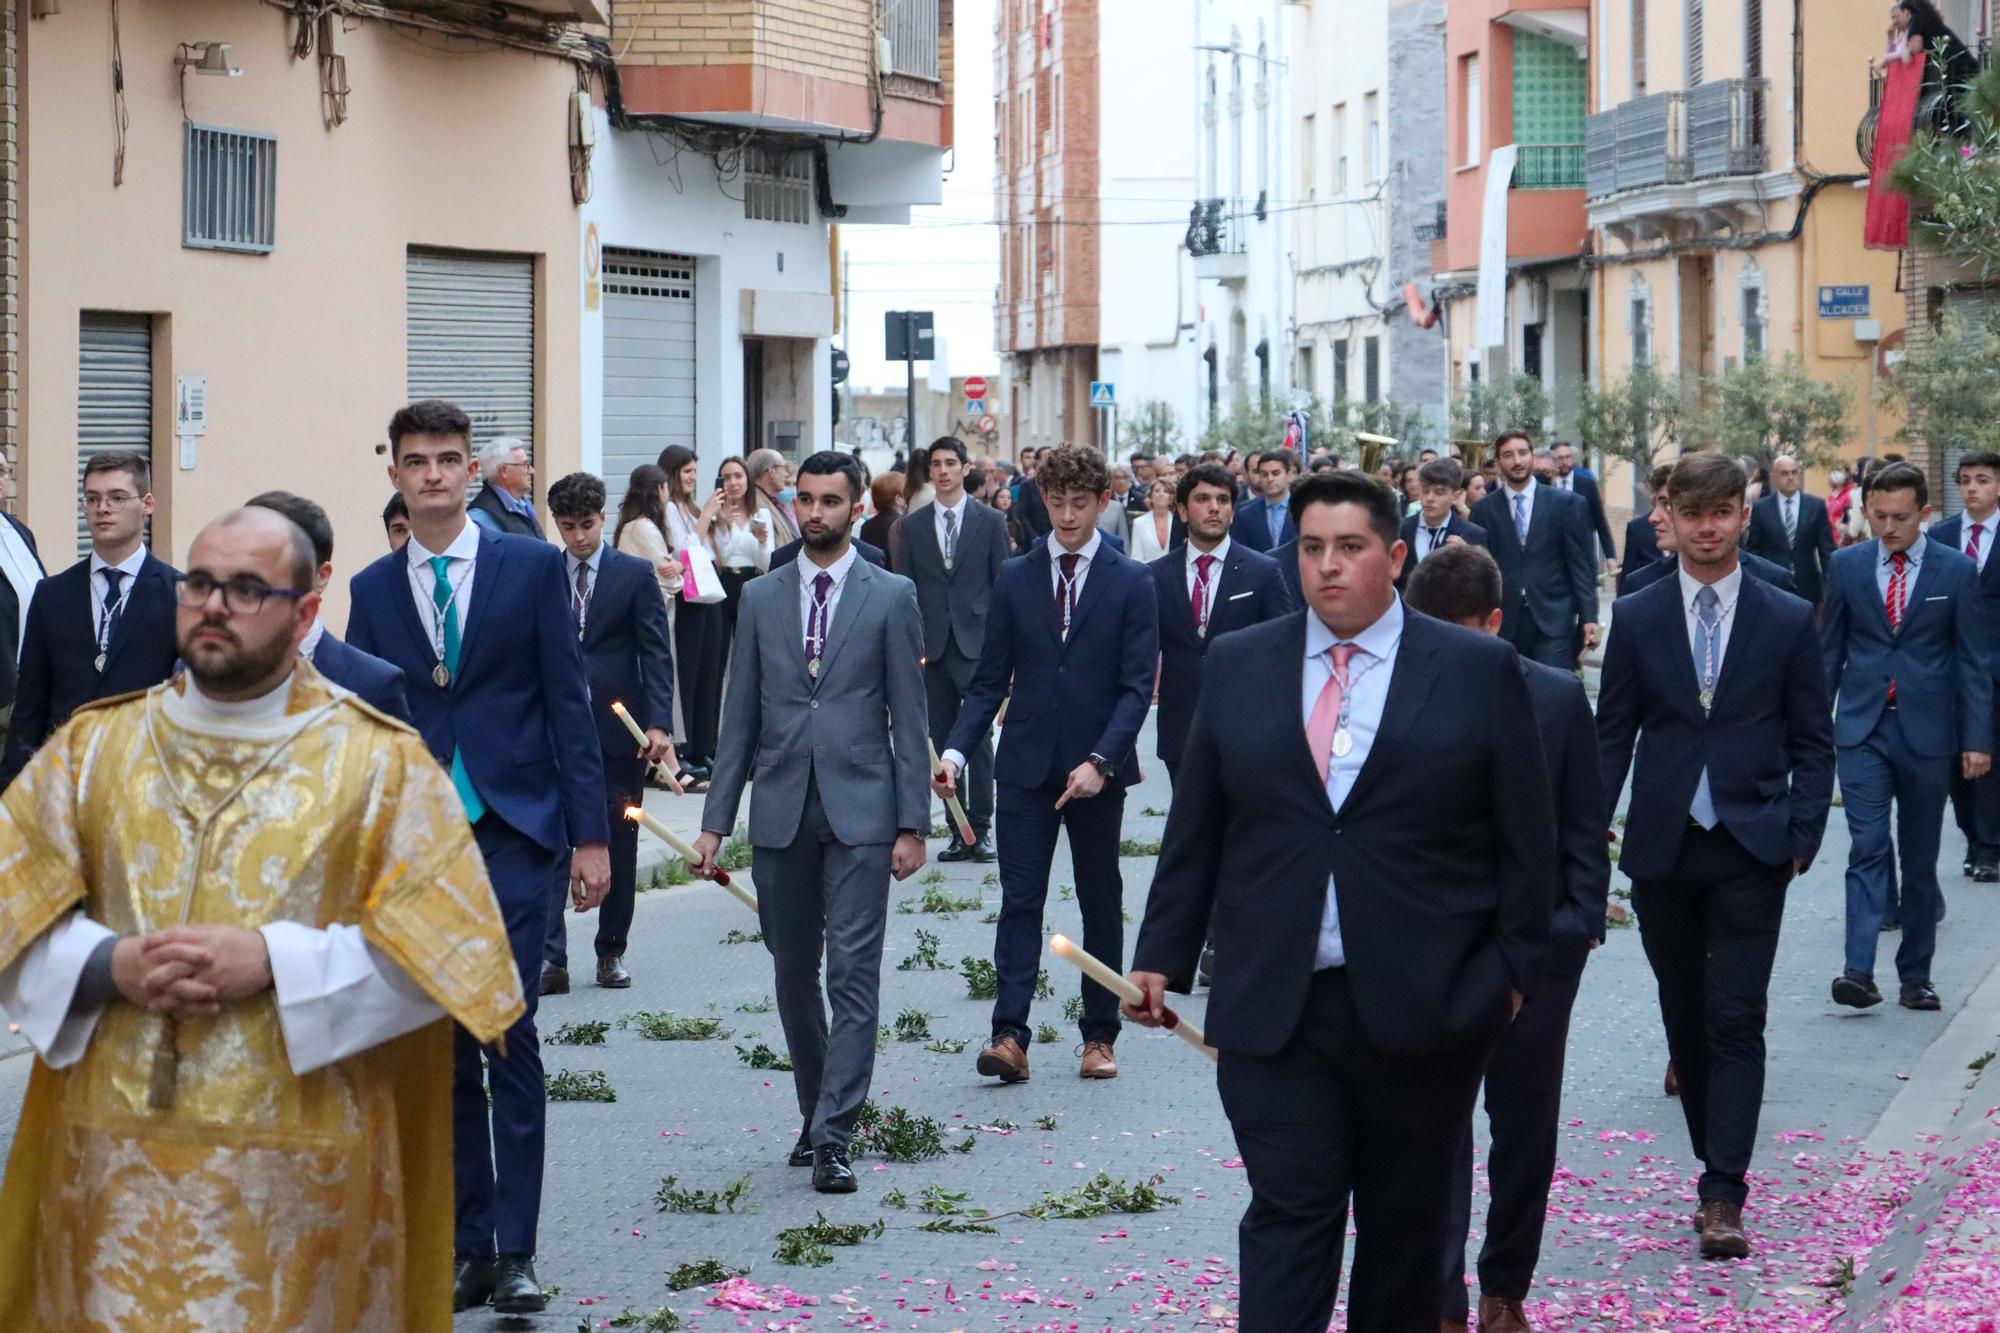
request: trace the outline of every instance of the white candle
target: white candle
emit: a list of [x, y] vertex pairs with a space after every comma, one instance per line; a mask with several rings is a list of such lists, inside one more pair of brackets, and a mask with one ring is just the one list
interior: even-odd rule
[[[1081, 969], [1084, 973], [1121, 999], [1137, 1007], [1145, 1005], [1145, 997], [1140, 989], [1099, 960], [1078, 947], [1065, 936], [1059, 933], [1052, 936], [1049, 943], [1052, 952]], [[1218, 1053], [1208, 1045], [1201, 1030], [1178, 1015], [1172, 1008], [1163, 1006], [1163, 1026], [1181, 1037], [1211, 1061], [1217, 1061]]]
[[[625, 811], [625, 818], [639, 824], [664, 842], [692, 868], [700, 859], [692, 848], [638, 806], [628, 806]], [[713, 882], [727, 890], [753, 912], [758, 910], [757, 900], [749, 891], [733, 882], [729, 874], [718, 866], [713, 869], [710, 876]]]
[[[614, 713], [627, 729], [643, 753], [650, 743], [645, 734], [620, 701], [613, 701], [610, 706]], [[652, 764], [648, 766], [676, 795], [684, 795], [685, 791], [675, 777], [662, 764]]]

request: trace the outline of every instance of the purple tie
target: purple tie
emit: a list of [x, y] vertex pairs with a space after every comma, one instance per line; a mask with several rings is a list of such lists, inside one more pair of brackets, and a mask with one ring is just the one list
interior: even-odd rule
[[833, 584], [831, 575], [821, 570], [813, 580], [813, 599], [807, 626], [805, 652], [809, 668], [815, 668], [824, 653], [828, 627], [828, 597]]

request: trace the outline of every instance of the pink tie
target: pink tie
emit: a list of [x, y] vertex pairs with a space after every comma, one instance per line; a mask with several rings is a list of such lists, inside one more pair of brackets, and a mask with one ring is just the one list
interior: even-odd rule
[[1969, 541], [1966, 551], [1967, 556], [1976, 562], [1979, 556], [1980, 540], [1983, 524], [1974, 523], [1971, 528]]
[[1208, 598], [1210, 570], [1216, 558], [1211, 553], [1196, 556], [1196, 575], [1192, 600], [1192, 614], [1198, 629], [1205, 626], [1208, 616]]
[[1315, 703], [1307, 724], [1307, 739], [1323, 784], [1329, 776], [1333, 745], [1344, 692], [1347, 687], [1349, 662], [1358, 648], [1355, 644], [1335, 644], [1327, 650], [1332, 670]]

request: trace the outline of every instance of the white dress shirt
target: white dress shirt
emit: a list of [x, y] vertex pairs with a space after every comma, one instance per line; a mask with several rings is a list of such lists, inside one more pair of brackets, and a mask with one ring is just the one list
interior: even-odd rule
[[[826, 572], [833, 580], [826, 599], [826, 629], [830, 639], [839, 600], [846, 580], [859, 554], [851, 542], [840, 558], [824, 570], [811, 560], [808, 552], [802, 549], [796, 560], [800, 585], [799, 601], [800, 623], [802, 628], [811, 626], [814, 601], [813, 583], [819, 573]], [[802, 655], [806, 647], [802, 640], [799, 646]]]
[[[1083, 590], [1091, 564], [1098, 554], [1102, 545], [1102, 530], [1093, 527], [1088, 541], [1076, 554], [1078, 558], [1070, 585], [1071, 592], [1070, 603], [1072, 608], [1080, 604]], [[1051, 597], [1059, 597], [1063, 586], [1063, 577], [1060, 557], [1069, 553], [1050, 533], [1047, 543], [1051, 572]]]
[[407, 559], [408, 579], [420, 623], [431, 637], [439, 662], [443, 662], [443, 627], [445, 619], [434, 598], [435, 574], [429, 561], [441, 554], [449, 559], [446, 573], [454, 592], [457, 623], [462, 637], [467, 623], [481, 529], [468, 520], [448, 547], [442, 552], [429, 551], [412, 533], [404, 548]]
[[93, 550], [90, 557], [91, 629], [93, 640], [101, 646], [105, 643], [103, 632], [106, 613], [105, 601], [109, 584], [102, 574], [108, 568], [116, 568], [125, 574], [120, 586], [119, 605], [129, 605], [129, 597], [137, 576], [149, 553], [143, 542], [133, 553], [114, 566], [104, 560]]
[[[1317, 615], [1306, 616], [1305, 660], [1301, 684], [1302, 724], [1309, 724], [1314, 707], [1332, 672], [1328, 652], [1337, 642], [1352, 642], [1359, 650], [1350, 658], [1346, 693], [1347, 731], [1354, 744], [1346, 756], [1330, 755], [1326, 791], [1330, 804], [1337, 813], [1351, 792], [1379, 730], [1406, 615], [1399, 597], [1377, 621], [1350, 641], [1339, 640]], [[1334, 880], [1329, 876], [1315, 962], [1316, 969], [1344, 966], [1346, 959], [1341, 934]]]
[[1427, 523], [1420, 512], [1417, 516], [1416, 531], [1417, 558], [1419, 562], [1446, 546], [1450, 534], [1451, 515], [1447, 514], [1442, 524], [1434, 530]]
[[[1740, 565], [1712, 585], [1705, 585], [1681, 567], [1677, 570], [1690, 653], [1694, 654], [1700, 650], [1698, 609], [1694, 601], [1703, 586], [1713, 586], [1718, 600], [1718, 628], [1716, 638], [1716, 672], [1719, 679], [1722, 664], [1726, 659], [1735, 610], [1740, 594], [1744, 574]], [[1699, 686], [1703, 671], [1697, 658], [1695, 673]]]
[[759, 510], [751, 517], [764, 519], [761, 535], [751, 518], [739, 523], [719, 519], [712, 529], [719, 554], [717, 562], [722, 568], [767, 570], [774, 550], [773, 535], [778, 522], [766, 511]]
[[1795, 540], [1799, 518], [1799, 493], [1795, 492], [1790, 495], [1778, 494], [1781, 523], [1791, 536], [1789, 540]]
[[1564, 473], [1558, 472], [1554, 485], [1558, 489], [1574, 493], [1573, 478], [1573, 473]]
[[[965, 534], [965, 517], [967, 510], [967, 496], [962, 490], [956, 506], [947, 506], [940, 500], [933, 500], [935, 533], [940, 553], [953, 552], [955, 564], [956, 547], [963, 542]], [[953, 514], [954, 535], [951, 542], [947, 542], [945, 520], [946, 513]]]
[[313, 626], [300, 644], [299, 655], [309, 662], [314, 660], [314, 655], [326, 635], [325, 622], [316, 615]]
[[[1922, 561], [1927, 551], [1928, 538], [1920, 533], [1905, 553], [1907, 560], [1904, 581], [1902, 615], [1907, 616], [1909, 609], [1909, 600], [1914, 592]], [[1882, 550], [1878, 563], [1876, 575], [1878, 594], [1886, 607], [1887, 596], [1893, 572], [1893, 554]]]
[[574, 604], [576, 577], [579, 565], [586, 567], [589, 571], [585, 581], [585, 603], [584, 618], [578, 622], [578, 633], [580, 638], [588, 621], [590, 599], [593, 594], [599, 571], [605, 544], [602, 539], [587, 559], [579, 561], [565, 546], [566, 599]]
[[[300, 1076], [399, 1036], [443, 1016], [443, 1011], [388, 957], [369, 945], [356, 925], [335, 925], [323, 929], [292, 921], [275, 921], [261, 928], [270, 958], [274, 998], [291, 1068]], [[80, 910], [43, 932], [0, 977], [0, 1004], [51, 1068], [66, 1068], [81, 1059], [102, 1009], [71, 1010], [76, 988], [93, 952], [115, 933]], [[184, 675], [184, 692], [169, 691], [161, 704], [169, 719], [192, 730], [274, 739], [296, 723], [287, 717], [291, 678], [260, 698], [236, 702], [215, 701], [202, 696], [191, 676]]]
[[1499, 489], [1504, 498], [1505, 510], [1508, 522], [1514, 525], [1514, 496], [1519, 495], [1525, 497], [1526, 529], [1518, 527], [1516, 529], [1525, 540], [1526, 533], [1532, 529], [1532, 517], [1539, 480], [1531, 474], [1524, 488], [1517, 491], [1504, 478]]
[[1996, 532], [2000, 532], [2000, 511], [1982, 520], [1976, 520], [1967, 511], [1963, 516], [1960, 549], [1968, 554], [1974, 529], [1979, 529], [1979, 547], [1975, 559], [1978, 569], [1982, 574], [1996, 537]]
[[1186, 543], [1185, 576], [1185, 585], [1191, 608], [1197, 576], [1197, 559], [1205, 553], [1215, 558], [1210, 567], [1207, 598], [1206, 614], [1212, 617], [1215, 607], [1215, 598], [1231, 544], [1231, 537], [1227, 533], [1212, 551], [1204, 553], [1198, 550], [1191, 541]]
[[0, 517], [0, 572], [12, 586], [16, 595], [19, 622], [17, 626], [17, 662], [20, 646], [25, 640], [25, 630], [30, 603], [44, 571], [39, 561], [12, 523]]

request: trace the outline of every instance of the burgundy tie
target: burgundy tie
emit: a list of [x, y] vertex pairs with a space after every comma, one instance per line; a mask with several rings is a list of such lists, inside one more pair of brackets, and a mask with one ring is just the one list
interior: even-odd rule
[[815, 667], [824, 653], [828, 630], [828, 597], [834, 580], [827, 572], [821, 571], [813, 578], [813, 598], [806, 631], [805, 654], [809, 668]]
[[1201, 554], [1196, 557], [1196, 574], [1192, 597], [1192, 610], [1194, 621], [1198, 629], [1205, 628], [1208, 615], [1210, 573], [1215, 557], [1211, 554]]

